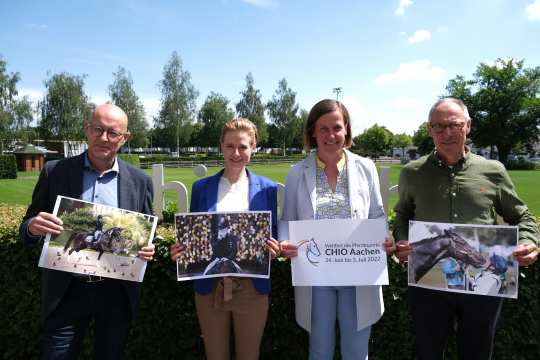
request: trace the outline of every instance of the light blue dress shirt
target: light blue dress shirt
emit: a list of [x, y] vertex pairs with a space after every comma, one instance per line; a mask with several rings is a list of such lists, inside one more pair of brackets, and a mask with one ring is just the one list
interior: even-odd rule
[[83, 177], [83, 185], [82, 200], [95, 203], [116, 207], [118, 207], [118, 178], [119, 168], [117, 159], [115, 158], [112, 168], [100, 175], [98, 171], [93, 168], [88, 158], [87, 152], [85, 155]]

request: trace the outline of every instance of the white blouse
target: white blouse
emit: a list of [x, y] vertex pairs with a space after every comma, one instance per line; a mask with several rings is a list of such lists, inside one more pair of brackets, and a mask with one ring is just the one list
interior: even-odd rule
[[247, 174], [241, 177], [236, 183], [232, 184], [229, 181], [225, 176], [221, 176], [218, 186], [218, 195], [216, 207], [216, 210], [221, 212], [232, 211], [249, 211], [249, 180]]

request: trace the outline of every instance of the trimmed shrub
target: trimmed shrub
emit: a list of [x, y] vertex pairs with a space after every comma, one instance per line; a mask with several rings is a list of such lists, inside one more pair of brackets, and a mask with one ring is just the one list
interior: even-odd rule
[[[204, 359], [204, 348], [197, 320], [192, 286], [191, 282], [177, 282], [175, 266], [170, 259], [169, 247], [174, 241], [174, 228], [170, 226], [158, 226], [158, 233], [164, 238], [155, 240], [156, 250], [155, 259], [147, 268], [143, 286], [140, 314], [131, 331], [127, 348], [127, 359]], [[39, 345], [40, 272], [37, 265], [41, 249], [39, 245], [25, 250], [19, 241], [17, 229], [26, 208], [0, 206], [0, 282], [3, 286], [0, 298], [0, 339], [0, 359], [38, 359]], [[536, 264], [520, 270], [519, 299], [505, 301], [495, 340], [494, 359], [538, 359], [540, 354], [540, 323], [540, 296], [538, 288], [540, 281], [540, 266]], [[308, 334], [295, 323], [294, 300], [289, 261], [278, 260], [272, 262], [272, 290], [267, 324], [261, 346], [261, 360], [281, 358], [285, 360], [307, 359], [308, 349]], [[413, 359], [414, 343], [407, 306], [407, 272], [405, 267], [389, 258], [388, 265], [390, 285], [383, 287], [386, 310], [381, 320], [373, 326], [370, 342], [370, 359], [378, 360], [385, 359], [399, 360]], [[85, 341], [81, 359], [91, 359], [93, 339], [91, 331]], [[457, 359], [455, 346], [451, 345], [447, 355], [449, 359]]]
[[509, 170], [534, 170], [535, 168], [535, 163], [529, 161], [523, 158], [519, 158], [518, 160], [509, 160], [505, 165], [506, 169]]
[[128, 163], [129, 163], [135, 167], [140, 168], [140, 164], [139, 155], [133, 154], [118, 154], [119, 158]]
[[9, 155], [0, 155], [0, 179], [16, 179], [17, 177], [17, 166], [16, 159], [15, 155], [11, 154], [7, 154]]

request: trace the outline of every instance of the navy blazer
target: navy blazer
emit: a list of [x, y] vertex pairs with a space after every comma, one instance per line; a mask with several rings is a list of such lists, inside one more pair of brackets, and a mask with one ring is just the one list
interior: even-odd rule
[[[272, 181], [264, 177], [256, 175], [250, 171], [246, 169], [249, 182], [249, 211], [271, 211], [272, 229], [272, 235], [275, 239], [277, 235], [277, 185]], [[224, 170], [212, 176], [196, 181], [192, 187], [190, 206], [190, 212], [209, 212], [216, 211], [218, 188], [219, 182]], [[204, 279], [194, 280], [194, 288], [197, 293], [202, 294], [209, 294], [214, 288], [218, 278]], [[259, 293], [265, 294], [270, 292], [271, 284], [269, 279], [257, 278], [252, 278], [254, 286]]]
[[[47, 162], [40, 175], [32, 196], [32, 202], [27, 210], [19, 229], [21, 241], [27, 246], [35, 245], [42, 237], [29, 235], [28, 228], [29, 220], [40, 212], [52, 213], [58, 195], [80, 199], [82, 195], [84, 164], [85, 153], [80, 155], [55, 161]], [[119, 166], [118, 181], [118, 203], [120, 208], [152, 215], [153, 186], [150, 177], [127, 163], [117, 158]], [[42, 298], [41, 319], [45, 320], [52, 312], [60, 302], [73, 278], [72, 273], [42, 268]], [[136, 318], [140, 295], [140, 283], [136, 282], [111, 279], [125, 288], [130, 302], [133, 318]]]

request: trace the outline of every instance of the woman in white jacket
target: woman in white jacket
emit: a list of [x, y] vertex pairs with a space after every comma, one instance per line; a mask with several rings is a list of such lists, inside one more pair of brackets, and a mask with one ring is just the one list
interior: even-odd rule
[[[352, 145], [352, 139], [350, 117], [344, 105], [337, 101], [327, 99], [317, 103], [310, 111], [304, 132], [305, 147], [309, 150], [313, 150], [307, 158], [294, 166], [288, 174], [285, 186], [284, 207], [279, 228], [279, 236], [282, 241], [280, 249], [282, 255], [290, 257], [297, 255], [297, 247], [288, 242], [288, 222], [297, 220], [347, 218], [384, 218], [385, 214], [379, 189], [379, 182], [376, 167], [371, 160], [356, 155], [345, 149]], [[335, 321], [339, 321], [341, 354], [344, 359], [368, 359], [368, 345], [371, 327], [382, 316], [384, 309], [381, 286], [335, 286], [313, 287], [297, 286], [295, 290], [296, 319], [299, 325], [310, 332], [309, 358], [313, 360], [333, 359], [335, 344]]]

